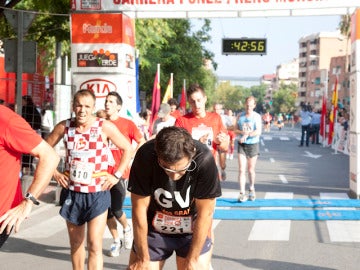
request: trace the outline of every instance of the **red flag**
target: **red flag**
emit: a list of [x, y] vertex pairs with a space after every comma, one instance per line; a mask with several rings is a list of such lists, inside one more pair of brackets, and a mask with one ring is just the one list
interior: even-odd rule
[[152, 125], [155, 120], [156, 120], [156, 116], [160, 106], [160, 88], [159, 73], [159, 69], [156, 73], [154, 81], [152, 99], [152, 103], [151, 110], [152, 114], [150, 120], [150, 127], [152, 131]]
[[185, 113], [186, 109], [186, 93], [185, 84], [182, 89], [181, 98], [179, 107], [182, 109], [183, 113]]
[[324, 93], [323, 97], [322, 106], [321, 117], [320, 130], [320, 134], [323, 138], [323, 141], [325, 141], [325, 137], [326, 123], [326, 116], [327, 112], [326, 103], [326, 97]]
[[329, 130], [328, 143], [329, 145], [332, 144], [333, 134], [334, 136], [334, 127], [336, 119], [337, 110], [338, 104], [338, 96], [337, 89], [338, 79], [336, 76], [335, 84], [332, 97], [332, 108], [329, 119]]

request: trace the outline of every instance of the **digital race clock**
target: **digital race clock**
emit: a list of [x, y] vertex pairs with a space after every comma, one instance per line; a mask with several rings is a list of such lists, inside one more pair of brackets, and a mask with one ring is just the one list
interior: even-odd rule
[[230, 38], [228, 39], [222, 39], [222, 53], [227, 55], [228, 54], [262, 54], [260, 55], [266, 54], [266, 44], [267, 40], [263, 38], [240, 38], [238, 39]]

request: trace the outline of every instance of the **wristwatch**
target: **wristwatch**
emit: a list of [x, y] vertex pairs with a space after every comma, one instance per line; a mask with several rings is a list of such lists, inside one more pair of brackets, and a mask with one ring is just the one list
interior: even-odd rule
[[25, 195], [25, 198], [26, 200], [30, 200], [34, 203], [32, 204], [38, 205], [41, 203], [30, 193], [28, 191]]
[[114, 175], [115, 177], [116, 178], [119, 180], [121, 179], [122, 175], [122, 173], [118, 171], [117, 172], [116, 171]]

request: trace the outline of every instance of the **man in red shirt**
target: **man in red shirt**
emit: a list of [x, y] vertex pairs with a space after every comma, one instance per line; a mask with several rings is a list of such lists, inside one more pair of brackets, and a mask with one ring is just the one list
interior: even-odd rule
[[[53, 174], [59, 162], [59, 157], [56, 153], [30, 126], [22, 117], [3, 105], [0, 105], [0, 171], [3, 172], [0, 182], [0, 248], [8, 237], [13, 227], [18, 231], [21, 223], [27, 217], [31, 211], [33, 203], [38, 206], [39, 202], [37, 199], [48, 185]], [[34, 175], [34, 179], [27, 192], [24, 199], [22, 194], [21, 185], [19, 177], [21, 156], [23, 153], [30, 154], [39, 159]]]
[[[124, 200], [126, 196], [126, 182], [129, 177], [130, 167], [128, 167], [123, 173], [120, 181], [110, 189], [111, 197], [111, 207], [108, 214], [107, 225], [111, 234], [112, 234], [114, 241], [111, 246], [108, 255], [112, 257], [120, 256], [119, 255], [121, 247], [121, 243], [117, 229], [117, 220], [122, 225], [124, 237], [124, 247], [127, 249], [131, 249], [133, 238], [132, 230], [129, 224], [128, 224], [126, 216], [122, 209]], [[131, 157], [133, 157], [140, 146], [145, 143], [145, 139], [133, 121], [119, 116], [119, 111], [121, 110], [123, 102], [121, 96], [116, 92], [110, 92], [106, 98], [105, 107], [106, 118], [116, 125], [120, 132], [127, 138], [130, 143], [136, 142], [136, 147]], [[115, 165], [114, 168], [117, 168], [120, 162], [122, 154], [122, 151], [118, 149], [115, 145], [110, 143], [109, 145], [115, 161]]]
[[191, 108], [191, 112], [183, 116], [178, 117], [175, 123], [175, 126], [184, 127], [192, 136], [192, 137], [207, 145], [212, 152], [217, 163], [218, 163], [218, 154], [216, 150], [227, 151], [229, 146], [229, 136], [220, 116], [214, 112], [207, 112], [205, 107], [207, 99], [204, 89], [197, 84], [192, 84], [187, 91], [187, 99]]

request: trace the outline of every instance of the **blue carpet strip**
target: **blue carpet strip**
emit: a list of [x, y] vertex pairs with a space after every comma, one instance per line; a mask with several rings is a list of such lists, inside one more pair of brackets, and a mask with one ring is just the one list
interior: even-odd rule
[[[216, 205], [218, 207], [235, 207], [246, 208], [269, 207], [298, 207], [311, 208], [334, 207], [353, 207], [360, 208], [360, 200], [352, 199], [258, 199], [255, 201], [238, 202], [237, 199], [223, 198], [217, 198]], [[124, 206], [131, 206], [131, 201], [129, 197], [125, 197]]]
[[233, 210], [215, 209], [214, 219], [231, 220], [360, 220], [360, 211], [356, 210]]
[[[216, 209], [214, 215], [214, 219], [227, 220], [360, 220], [360, 210], [242, 210], [238, 209], [232, 210], [220, 209]], [[131, 218], [131, 208], [125, 208], [124, 210], [127, 218]]]
[[218, 198], [216, 204], [217, 207], [243, 207], [247, 208], [256, 207], [300, 207], [311, 208], [334, 207], [356, 207], [360, 208], [360, 200], [350, 199], [258, 199], [254, 201], [238, 202], [237, 199], [222, 198]]
[[[229, 220], [360, 220], [360, 210], [326, 210], [318, 209], [316, 208], [331, 207], [336, 207], [340, 208], [345, 207], [360, 208], [360, 200], [348, 199], [331, 199], [327, 200], [321, 199], [317, 200], [305, 199], [258, 199], [255, 201], [250, 201], [239, 203], [236, 199], [218, 198], [214, 215], [214, 219]], [[252, 208], [257, 208], [260, 207], [283, 207], [306, 208], [312, 208], [310, 209], [273, 210], [251, 209]], [[126, 197], [124, 204], [124, 210], [128, 218], [131, 218], [131, 205], [130, 198]], [[229, 209], [223, 209], [223, 207], [227, 207]]]

